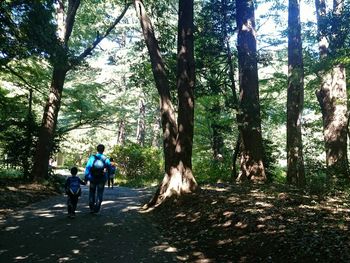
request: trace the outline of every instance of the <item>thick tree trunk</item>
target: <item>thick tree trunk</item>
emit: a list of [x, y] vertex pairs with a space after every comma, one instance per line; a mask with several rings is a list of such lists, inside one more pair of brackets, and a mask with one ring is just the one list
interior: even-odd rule
[[[336, 64], [331, 68], [326, 68], [319, 72], [321, 79], [321, 84], [320, 88], [316, 93], [321, 109], [322, 115], [326, 157], [326, 163], [329, 177], [344, 177], [349, 179], [349, 172], [347, 152], [348, 111], [347, 104], [346, 78], [345, 69], [342, 65]], [[343, 25], [337, 23], [343, 11], [343, 5], [341, 0], [333, 0], [333, 11], [332, 36], [327, 36], [327, 23], [328, 19], [326, 11], [326, 4], [324, 0], [315, 0], [316, 6], [318, 33], [319, 49], [321, 61], [326, 62], [331, 59], [331, 52], [336, 52], [341, 45], [340, 40], [336, 38], [341, 35], [340, 29]], [[327, 37], [332, 38], [330, 43]], [[332, 46], [332, 51], [327, 47]]]
[[160, 96], [160, 100], [161, 122], [163, 134], [163, 145], [165, 165], [165, 172], [166, 176], [170, 176], [172, 161], [174, 158], [175, 149], [177, 134], [177, 125], [174, 108], [171, 101], [168, 78], [166, 72], [165, 65], [163, 61], [157, 39], [156, 39], [151, 21], [147, 14], [142, 1], [135, 0], [134, 2], [135, 8], [139, 18], [145, 41], [149, 54], [151, 62], [153, 75], [155, 80], [156, 87]]
[[157, 89], [161, 99], [161, 117], [163, 133], [165, 164], [165, 176], [154, 196], [147, 206], [158, 205], [164, 200], [174, 194], [177, 195], [195, 190], [197, 185], [192, 173], [192, 160], [193, 122], [194, 102], [193, 98], [194, 78], [193, 36], [193, 1], [188, 1], [180, 0], [179, 6], [178, 51], [178, 79], [177, 83], [179, 104], [178, 121], [178, 126], [176, 122], [175, 113], [170, 98], [170, 93], [168, 79], [166, 73], [164, 64], [151, 22], [145, 11], [142, 1], [134, 1], [136, 10], [139, 16], [145, 40], [150, 56], [153, 74], [155, 79]]
[[301, 29], [300, 18], [300, 11], [299, 0], [289, 0], [288, 19], [288, 81], [287, 104], [287, 182], [302, 188], [305, 184], [305, 177], [302, 145], [302, 133], [301, 128], [304, 91], [304, 73], [302, 51]]
[[348, 178], [349, 172], [347, 153], [347, 125], [348, 121], [347, 106], [347, 97], [346, 86], [345, 69], [339, 65], [338, 66], [334, 66], [332, 70], [322, 75], [322, 82], [320, 90], [317, 92], [317, 96], [321, 109], [323, 122], [324, 136], [326, 155], [326, 164], [329, 172], [329, 176], [344, 177]]
[[48, 101], [47, 102], [45, 108], [39, 135], [39, 139], [37, 144], [36, 151], [32, 173], [32, 177], [36, 180], [40, 180], [47, 177], [47, 173], [48, 169], [49, 159], [53, 144], [53, 138], [54, 138], [57, 121], [58, 114], [60, 106], [61, 99], [64, 82], [67, 70], [59, 68], [54, 68]]
[[192, 172], [192, 153], [193, 141], [194, 119], [194, 99], [195, 75], [194, 46], [194, 26], [193, 22], [194, 17], [193, 6], [193, 0], [179, 0], [179, 7], [178, 30], [178, 47], [177, 70], [177, 85], [179, 106], [178, 107], [178, 137], [175, 151], [177, 163], [175, 167], [177, 176], [170, 182], [180, 185], [175, 187], [178, 193], [185, 192], [192, 192], [198, 187]]
[[255, 33], [255, 22], [253, 0], [236, 0], [237, 13], [236, 18], [238, 29], [238, 44], [237, 42], [239, 69], [240, 97], [240, 111], [237, 117], [239, 127], [242, 138], [241, 161], [240, 173], [237, 180], [265, 181], [266, 177], [263, 162], [263, 151], [261, 127], [259, 96], [256, 44]]

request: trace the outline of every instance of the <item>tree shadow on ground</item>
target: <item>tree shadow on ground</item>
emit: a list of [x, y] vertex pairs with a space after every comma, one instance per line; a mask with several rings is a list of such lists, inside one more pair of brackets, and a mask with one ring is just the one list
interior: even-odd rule
[[90, 214], [87, 203], [88, 191], [84, 186], [82, 197], [78, 204], [77, 215], [75, 219], [68, 219], [66, 209], [66, 197], [59, 196], [34, 204], [8, 216], [6, 220], [1, 223], [0, 240], [0, 262], [175, 262], [173, 255], [165, 250], [169, 247], [166, 242], [160, 239], [157, 230], [148, 219], [138, 213], [140, 206], [145, 199], [150, 197], [150, 192], [145, 189], [131, 189], [125, 188], [105, 189], [104, 200], [100, 214]]
[[162, 227], [162, 232], [171, 246], [176, 248], [178, 261], [186, 262], [328, 262], [350, 262], [350, 239], [348, 233], [350, 218], [350, 211], [346, 195], [342, 195], [324, 198], [307, 195], [287, 187], [276, 185], [260, 186], [235, 185], [224, 187], [203, 187], [199, 193], [185, 197], [179, 201], [165, 204], [149, 214]]

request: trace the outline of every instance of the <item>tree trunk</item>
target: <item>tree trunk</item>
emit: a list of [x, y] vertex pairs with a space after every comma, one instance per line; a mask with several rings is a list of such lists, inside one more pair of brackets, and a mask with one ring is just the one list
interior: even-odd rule
[[56, 6], [57, 24], [57, 32], [59, 44], [59, 48], [55, 52], [56, 54], [51, 56], [54, 62], [53, 69], [53, 75], [51, 83], [49, 96], [45, 107], [37, 146], [34, 158], [34, 163], [32, 173], [32, 177], [36, 180], [40, 180], [46, 177], [48, 173], [48, 163], [51, 152], [57, 123], [57, 119], [61, 101], [61, 97], [64, 83], [67, 72], [74, 66], [80, 63], [112, 30], [125, 14], [130, 4], [127, 4], [121, 14], [107, 30], [102, 37], [98, 36], [93, 43], [86, 48], [79, 56], [69, 60], [69, 53], [68, 42], [72, 32], [75, 20], [76, 13], [80, 5], [80, 0], [68, 0], [68, 9], [66, 13], [66, 18], [64, 15], [65, 13], [63, 1], [59, 0]]
[[61, 99], [64, 82], [67, 70], [59, 68], [54, 68], [53, 73], [49, 96], [48, 100], [45, 107], [41, 126], [39, 134], [39, 139], [37, 144], [36, 151], [34, 159], [34, 164], [32, 172], [32, 177], [36, 180], [40, 180], [47, 177], [48, 166], [49, 164], [49, 159], [53, 144], [53, 138], [54, 138], [57, 121], [58, 114], [60, 106]]
[[218, 160], [222, 154], [222, 151], [224, 146], [224, 142], [222, 134], [222, 127], [218, 122], [220, 116], [221, 110], [220, 106], [218, 102], [216, 102], [210, 110], [212, 114], [212, 118], [213, 120], [211, 125], [212, 133], [212, 144], [213, 156], [214, 160]]
[[241, 136], [242, 135], [238, 134], [238, 138], [237, 136], [235, 147], [232, 156], [232, 162], [231, 179], [232, 181], [237, 179], [236, 164], [238, 155], [240, 151], [241, 140]]
[[135, 0], [134, 4], [140, 20], [147, 48], [150, 56], [153, 74], [161, 101], [161, 116], [163, 135], [165, 166], [165, 175], [155, 194], [147, 206], [159, 205], [162, 201], [171, 196], [193, 191], [198, 186], [192, 174], [192, 164], [191, 160], [192, 154], [193, 128], [193, 111], [194, 102], [193, 98], [194, 78], [193, 36], [193, 1], [188, 1], [180, 0], [179, 7], [179, 20], [178, 61], [178, 82], [177, 80], [179, 105], [178, 124], [176, 123], [175, 114], [171, 101], [170, 96], [169, 84], [160, 50], [154, 32], [151, 22], [145, 11], [142, 1]]
[[160, 116], [155, 116], [154, 119], [152, 126], [152, 146], [158, 148], [161, 146], [160, 140], [160, 138], [161, 140], [159, 131], [161, 130], [161, 125]]
[[266, 177], [263, 162], [263, 151], [261, 127], [259, 96], [256, 44], [255, 33], [255, 22], [253, 0], [236, 0], [236, 5], [237, 11], [236, 18], [238, 30], [238, 39], [237, 44], [239, 68], [240, 98], [239, 105], [240, 112], [237, 116], [237, 120], [242, 138], [242, 145], [240, 161], [240, 173], [237, 180], [265, 181]]
[[[343, 177], [349, 179], [349, 172], [347, 152], [347, 133], [348, 113], [347, 102], [346, 79], [345, 68], [340, 64], [333, 64], [330, 68], [326, 68], [319, 72], [321, 79], [321, 84], [320, 88], [316, 93], [321, 109], [322, 115], [326, 157], [326, 163], [329, 177]], [[320, 59], [325, 65], [330, 64], [333, 55], [341, 45], [337, 36], [341, 34], [338, 28], [344, 25], [334, 23], [339, 19], [343, 11], [343, 6], [339, 0], [333, 1], [333, 16], [332, 31], [331, 42], [328, 41], [327, 34], [327, 21], [326, 4], [324, 0], [315, 0], [316, 6]], [[333, 46], [330, 51], [329, 46]]]
[[165, 165], [165, 174], [170, 176], [171, 164], [174, 157], [177, 133], [177, 126], [174, 108], [171, 101], [168, 78], [166, 73], [165, 66], [159, 47], [158, 42], [155, 36], [152, 24], [147, 14], [142, 1], [136, 0], [134, 2], [135, 8], [139, 18], [145, 41], [149, 54], [151, 62], [152, 70], [157, 90], [160, 96], [160, 100], [161, 122], [163, 134], [163, 146]]
[[117, 140], [117, 145], [124, 145], [125, 141], [125, 136], [126, 138], [125, 131], [125, 122], [122, 118], [122, 120], [120, 120], [118, 129]]
[[179, 7], [178, 30], [178, 46], [177, 69], [177, 85], [179, 106], [178, 107], [178, 135], [175, 152], [176, 154], [176, 166], [172, 168], [176, 170], [175, 175], [171, 183], [175, 183], [175, 187], [173, 186], [179, 193], [184, 192], [192, 192], [198, 187], [192, 172], [192, 153], [193, 141], [194, 119], [194, 102], [195, 72], [194, 49], [194, 26], [193, 22], [194, 17], [193, 6], [193, 0], [179, 0]]
[[289, 0], [288, 19], [288, 81], [287, 104], [287, 183], [301, 187], [305, 186], [305, 177], [303, 156], [302, 147], [302, 133], [301, 129], [304, 89], [304, 73], [302, 51], [301, 29], [300, 18], [300, 9], [299, 0]]
[[137, 126], [137, 132], [136, 136], [137, 142], [139, 145], [144, 146], [145, 140], [145, 106], [144, 101], [145, 100], [141, 99], [139, 101], [139, 116]]

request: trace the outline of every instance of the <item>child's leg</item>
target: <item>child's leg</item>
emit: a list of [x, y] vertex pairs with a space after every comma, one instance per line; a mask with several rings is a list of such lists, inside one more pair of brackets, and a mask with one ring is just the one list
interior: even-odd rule
[[71, 199], [72, 205], [72, 212], [74, 215], [77, 207], [77, 205], [79, 196], [77, 195], [73, 196], [72, 197], [72, 201]]
[[72, 197], [69, 195], [68, 194], [67, 203], [68, 214], [71, 215], [73, 211], [72, 201]]

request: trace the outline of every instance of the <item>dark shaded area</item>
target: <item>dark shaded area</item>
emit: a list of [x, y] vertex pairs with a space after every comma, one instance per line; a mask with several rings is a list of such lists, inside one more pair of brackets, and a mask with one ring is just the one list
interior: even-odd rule
[[350, 210], [347, 202], [348, 196], [342, 193], [325, 198], [307, 195], [282, 185], [253, 186], [235, 185], [231, 187], [227, 186], [206, 187], [197, 195], [191, 195], [183, 200], [168, 204], [157, 209], [150, 215], [160, 226], [163, 234], [171, 245], [176, 248], [178, 261], [189, 262], [350, 262], [350, 238], [348, 234], [350, 219]]

